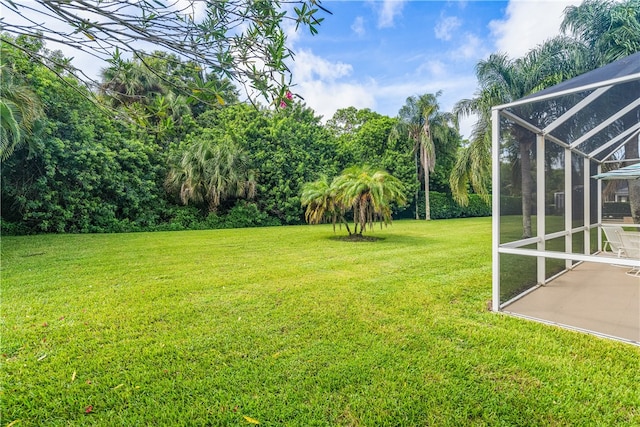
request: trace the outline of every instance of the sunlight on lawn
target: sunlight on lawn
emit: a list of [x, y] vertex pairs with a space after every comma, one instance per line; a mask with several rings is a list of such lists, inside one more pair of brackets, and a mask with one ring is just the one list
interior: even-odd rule
[[155, 233], [4, 237], [2, 247], [2, 404], [3, 424], [18, 420], [25, 425], [151, 425], [250, 425], [253, 419], [263, 425], [567, 425], [574, 424], [631, 425], [639, 423], [638, 348], [487, 312], [486, 303], [491, 297], [490, 218], [436, 221], [399, 221], [370, 235], [381, 238], [373, 242], [346, 242], [335, 239], [330, 225]]

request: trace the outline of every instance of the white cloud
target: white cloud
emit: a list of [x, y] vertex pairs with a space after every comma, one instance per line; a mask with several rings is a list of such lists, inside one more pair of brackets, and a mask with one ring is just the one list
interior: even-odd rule
[[472, 60], [476, 61], [483, 58], [489, 54], [489, 52], [484, 45], [482, 40], [474, 34], [468, 33], [463, 36], [463, 42], [454, 50], [449, 53], [451, 57], [457, 60]]
[[447, 41], [451, 40], [453, 31], [460, 27], [462, 23], [460, 19], [456, 17], [447, 17], [441, 16], [434, 29], [435, 34], [436, 38]]
[[438, 60], [428, 60], [419, 66], [416, 71], [416, 74], [420, 75], [426, 73], [431, 76], [436, 77], [442, 76], [446, 74], [446, 69], [445, 65], [442, 61]]
[[182, 15], [188, 15], [192, 17], [196, 22], [200, 22], [206, 15], [206, 7], [207, 7], [205, 2], [195, 2], [191, 0], [175, 0], [175, 2], [169, 7], [178, 12]]
[[526, 54], [529, 50], [560, 33], [559, 28], [563, 18], [563, 11], [567, 6], [581, 4], [582, 0], [525, 1], [511, 0], [506, 9], [505, 19], [492, 21], [488, 24], [492, 34], [495, 38], [495, 46], [498, 51], [506, 53], [513, 58], [520, 57]]
[[304, 99], [304, 102], [318, 114], [323, 116], [324, 121], [330, 119], [337, 109], [353, 106], [357, 108], [375, 108], [376, 104], [374, 93], [375, 83], [369, 79], [353, 80], [351, 76], [353, 70], [352, 65], [341, 62], [333, 62], [315, 55], [311, 50], [302, 50], [296, 53], [295, 60], [290, 66], [296, 85], [292, 90]]
[[303, 97], [306, 104], [314, 110], [317, 114], [322, 116], [324, 122], [330, 119], [338, 109], [345, 108], [352, 106], [358, 109], [369, 108], [376, 111], [376, 100], [372, 91], [369, 89], [367, 84], [327, 82], [317, 80], [304, 82], [295, 87], [295, 91]]
[[[455, 66], [438, 59], [428, 60], [410, 75], [402, 75], [387, 81], [377, 80], [368, 76], [353, 76], [353, 65], [342, 62], [332, 62], [316, 55], [311, 50], [302, 50], [296, 54], [295, 62], [290, 65], [296, 85], [292, 90], [304, 99], [304, 102], [326, 121], [331, 118], [338, 109], [352, 106], [359, 109], [368, 108], [391, 117], [395, 117], [408, 96], [443, 91], [440, 101], [442, 111], [450, 111], [458, 100], [470, 97], [476, 87], [476, 76], [460, 74]], [[465, 138], [469, 136], [473, 121], [466, 120], [461, 123], [461, 131]]]
[[382, 5], [379, 9], [378, 22], [378, 28], [389, 28], [394, 26], [394, 20], [396, 16], [401, 15], [404, 6], [405, 0], [383, 0]]
[[308, 81], [313, 79], [317, 79], [329, 81], [334, 81], [339, 78], [349, 76], [353, 70], [351, 65], [341, 62], [337, 62], [333, 63], [325, 59], [315, 55], [309, 50], [301, 50], [296, 53], [292, 71], [295, 77], [296, 81]]
[[361, 37], [365, 35], [366, 32], [364, 26], [364, 20], [362, 16], [357, 16], [359, 17], [356, 17], [352, 25], [351, 26], [351, 30], [359, 36]]

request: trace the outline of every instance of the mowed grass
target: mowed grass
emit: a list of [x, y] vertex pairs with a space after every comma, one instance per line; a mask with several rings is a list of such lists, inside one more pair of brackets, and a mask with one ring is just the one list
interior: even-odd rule
[[381, 239], [372, 243], [338, 241], [330, 226], [303, 226], [250, 229], [102, 235], [55, 235], [2, 238], [2, 393], [0, 397], [2, 425], [128, 425], [295, 426], [640, 425], [640, 348], [489, 312], [486, 303], [491, 297], [490, 218], [422, 222], [404, 220], [371, 234]]

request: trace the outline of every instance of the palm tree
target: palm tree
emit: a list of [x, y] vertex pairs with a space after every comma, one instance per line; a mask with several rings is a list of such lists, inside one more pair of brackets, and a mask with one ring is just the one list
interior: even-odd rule
[[561, 27], [562, 32], [570, 32], [575, 39], [583, 43], [588, 47], [592, 57], [596, 57], [596, 62], [593, 67], [601, 66], [634, 53], [640, 51], [640, 0], [613, 1], [593, 0], [585, 0], [582, 4], [575, 6], [570, 6], [565, 9], [565, 14]]
[[[398, 115], [399, 121], [390, 134], [389, 139], [395, 139], [401, 136], [407, 136], [414, 144], [413, 148], [416, 160], [417, 175], [423, 177], [425, 196], [425, 220], [430, 220], [429, 185], [429, 174], [434, 171], [436, 162], [435, 150], [435, 140], [448, 138], [448, 129], [453, 126], [453, 115], [439, 111], [438, 97], [442, 94], [440, 90], [435, 94], [425, 94], [418, 97], [414, 96], [407, 98], [406, 103], [400, 110]], [[418, 219], [417, 204], [417, 192], [416, 195], [416, 219]]]
[[[376, 220], [385, 225], [390, 223], [392, 219], [391, 203], [402, 205], [406, 203], [406, 199], [402, 182], [384, 170], [375, 170], [367, 166], [354, 166], [347, 169], [329, 184], [327, 178], [323, 177], [317, 181], [304, 184], [301, 199], [303, 206], [307, 206], [305, 217], [308, 223], [315, 224], [328, 220], [332, 221], [335, 230], [336, 222], [344, 223], [350, 236], [357, 235], [361, 236], [367, 227], [371, 228]], [[353, 212], [354, 229], [352, 233], [344, 214], [349, 211]]]
[[167, 93], [167, 90], [160, 79], [151, 73], [143, 64], [133, 61], [125, 61], [113, 60], [111, 65], [101, 71], [102, 83], [100, 87], [101, 93], [108, 96], [111, 102], [113, 107], [128, 106], [135, 103], [149, 104], [155, 95], [163, 95]]
[[386, 224], [391, 223], [391, 203], [402, 205], [406, 203], [406, 197], [404, 193], [404, 186], [401, 181], [394, 177], [384, 170], [374, 170], [367, 166], [360, 167], [355, 166], [347, 169], [333, 181], [331, 186], [335, 192], [335, 203], [341, 206], [343, 210], [349, 209], [353, 210], [354, 230], [353, 234], [361, 235], [367, 228], [371, 228], [376, 221]]
[[18, 84], [14, 81], [14, 77], [10, 70], [4, 66], [0, 66], [0, 160], [6, 160], [18, 146], [24, 142], [25, 138], [31, 135], [36, 121], [44, 114], [39, 100], [35, 94], [25, 86]]
[[219, 141], [204, 137], [187, 148], [184, 152], [178, 164], [171, 168], [166, 183], [169, 190], [177, 191], [181, 201], [185, 204], [192, 202], [206, 204], [208, 212], [216, 212], [218, 207], [223, 201], [235, 197], [241, 197], [254, 198], [256, 190], [255, 172], [248, 167], [248, 156], [233, 140], [228, 134], [223, 140]]
[[[570, 33], [579, 41], [583, 43], [595, 60], [591, 64], [591, 69], [640, 51], [640, 0], [627, 0], [622, 2], [586, 0], [578, 6], [570, 6], [565, 9], [565, 16], [561, 25], [562, 30]], [[635, 223], [640, 223], [640, 180], [629, 180], [629, 198], [632, 216]], [[640, 155], [637, 142], [633, 142], [626, 145], [624, 154], [626, 159], [637, 159]]]
[[349, 234], [352, 234], [348, 222], [344, 216], [344, 208], [338, 204], [335, 197], [336, 193], [334, 189], [326, 176], [322, 176], [319, 180], [304, 184], [302, 189], [301, 200], [302, 205], [307, 207], [305, 211], [305, 220], [310, 224], [318, 224], [328, 220], [332, 222], [335, 230], [335, 226], [336, 222], [344, 223]]
[[[461, 100], [454, 107], [454, 113], [459, 117], [475, 114], [478, 118], [473, 128], [469, 144], [460, 151], [450, 178], [450, 183], [454, 198], [461, 204], [468, 203], [467, 188], [470, 184], [477, 193], [488, 199], [488, 190], [491, 165], [491, 107], [513, 101], [552, 85], [582, 72], [576, 65], [584, 64], [584, 50], [569, 38], [557, 37], [530, 51], [523, 58], [511, 59], [505, 54], [493, 54], [486, 60], [480, 61], [476, 67], [476, 73], [480, 86], [474, 99]], [[509, 138], [515, 146], [510, 147], [514, 150], [512, 158], [520, 160], [512, 165], [519, 169], [522, 192], [523, 237], [531, 237], [531, 215], [533, 188], [533, 180], [531, 172], [531, 152], [535, 139], [531, 133], [518, 126], [512, 126], [509, 130]]]

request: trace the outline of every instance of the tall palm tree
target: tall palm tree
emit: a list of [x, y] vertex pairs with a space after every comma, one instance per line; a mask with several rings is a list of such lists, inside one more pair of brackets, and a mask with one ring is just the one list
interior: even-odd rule
[[[491, 157], [491, 108], [496, 105], [511, 102], [580, 73], [582, 70], [576, 68], [576, 64], [584, 64], [584, 50], [569, 38], [557, 37], [528, 52], [523, 58], [511, 59], [505, 54], [493, 54], [486, 60], [480, 61], [476, 67], [476, 73], [480, 86], [475, 98], [462, 100], [454, 106], [454, 113], [460, 118], [474, 113], [478, 118], [472, 130], [469, 144], [460, 151], [450, 178], [450, 183], [454, 198], [460, 203], [464, 204], [468, 203], [467, 188], [469, 184], [478, 193], [488, 199], [488, 187], [490, 183]], [[535, 138], [527, 131], [517, 126], [512, 126], [509, 130], [510, 138], [516, 146], [512, 146], [518, 154], [512, 157], [520, 160], [513, 165], [519, 167], [522, 191], [523, 237], [531, 237], [531, 215], [533, 188], [533, 180], [531, 172], [531, 152]]]
[[[561, 25], [562, 30], [571, 34], [579, 41], [583, 43], [595, 60], [591, 64], [592, 69], [640, 51], [640, 0], [611, 1], [593, 0], [586, 0], [578, 6], [570, 6], [565, 9], [565, 16]], [[640, 223], [640, 181], [632, 179], [629, 183], [629, 197], [632, 215], [635, 223]], [[637, 142], [633, 142], [626, 145], [624, 154], [626, 159], [638, 159], [640, 155]]]
[[233, 140], [228, 134], [225, 139], [218, 141], [205, 137], [193, 144], [185, 150], [178, 164], [171, 168], [166, 181], [169, 190], [177, 191], [181, 200], [185, 205], [190, 202], [205, 203], [209, 212], [216, 212], [219, 205], [225, 200], [235, 197], [241, 197], [254, 198], [256, 190], [255, 172], [248, 167], [248, 156]]
[[10, 69], [4, 66], [0, 66], [0, 159], [5, 160], [12, 154], [16, 147], [23, 143], [27, 137], [31, 135], [37, 120], [44, 114], [41, 103], [36, 95], [25, 86], [15, 82], [14, 77]]
[[[435, 141], [440, 138], [447, 138], [450, 133], [446, 130], [453, 126], [453, 115], [439, 111], [438, 97], [442, 94], [440, 90], [435, 94], [425, 94], [418, 97], [414, 96], [407, 98], [406, 103], [400, 110], [398, 116], [399, 120], [388, 138], [395, 139], [401, 136], [406, 136], [413, 141], [416, 160], [417, 175], [423, 177], [425, 196], [425, 220], [430, 220], [429, 185], [429, 173], [434, 172], [436, 161]], [[418, 215], [416, 205], [416, 220]]]
[[640, 51], [640, 0], [611, 1], [607, 0], [585, 0], [582, 4], [575, 6], [570, 6], [565, 9], [565, 15], [560, 29], [566, 33], [571, 33], [575, 39], [583, 43], [590, 49], [591, 56], [597, 60], [593, 67], [601, 66], [634, 53]]

